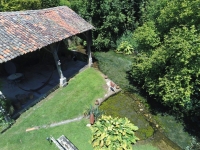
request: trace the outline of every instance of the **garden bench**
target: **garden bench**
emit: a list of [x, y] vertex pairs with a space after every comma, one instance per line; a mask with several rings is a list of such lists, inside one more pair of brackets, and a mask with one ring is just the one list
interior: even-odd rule
[[57, 147], [61, 150], [78, 150], [74, 144], [72, 143], [71, 142], [68, 138], [63, 135], [61, 136], [57, 139], [57, 140], [52, 137], [50, 137], [51, 141], [55, 143]]

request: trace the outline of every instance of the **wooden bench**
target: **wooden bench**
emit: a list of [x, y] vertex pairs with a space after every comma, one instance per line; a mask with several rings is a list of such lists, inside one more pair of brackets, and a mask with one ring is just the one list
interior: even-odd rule
[[74, 144], [72, 143], [71, 142], [68, 138], [63, 135], [61, 136], [57, 139], [57, 140], [52, 137], [50, 137], [51, 141], [55, 143], [57, 147], [61, 150], [78, 150]]

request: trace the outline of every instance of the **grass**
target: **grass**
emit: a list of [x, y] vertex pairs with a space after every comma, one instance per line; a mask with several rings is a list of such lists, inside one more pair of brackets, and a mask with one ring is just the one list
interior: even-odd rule
[[102, 52], [95, 52], [94, 55], [95, 57], [98, 61], [98, 63], [100, 70], [121, 87], [125, 90], [136, 90], [135, 88], [130, 82], [128, 74], [128, 72], [131, 70], [133, 58], [134, 57], [125, 55], [118, 54], [112, 51], [109, 51], [104, 53]]
[[105, 82], [103, 78], [99, 72], [92, 68], [89, 68], [82, 72], [77, 75], [69, 81], [69, 85], [64, 88], [61, 88], [51, 94], [45, 99], [24, 113], [17, 119], [15, 124], [8, 130], [4, 133], [0, 135], [0, 144], [1, 150], [8, 150], [21, 149], [19, 150], [27, 149], [32, 150], [56, 149], [54, 145], [50, 145], [45, 138], [51, 135], [57, 138], [63, 134], [67, 136], [79, 149], [88, 150], [92, 148], [89, 142], [88, 142], [91, 137], [91, 133], [90, 129], [86, 127], [88, 120], [82, 120], [78, 122], [75, 122], [61, 126], [59, 126], [52, 128], [41, 129], [33, 131], [27, 132], [25, 130], [32, 127], [36, 126], [40, 126], [45, 124], [49, 124], [60, 121], [73, 118], [82, 115], [85, 110], [92, 105], [97, 98], [101, 97], [105, 94], [105, 90], [103, 88]]

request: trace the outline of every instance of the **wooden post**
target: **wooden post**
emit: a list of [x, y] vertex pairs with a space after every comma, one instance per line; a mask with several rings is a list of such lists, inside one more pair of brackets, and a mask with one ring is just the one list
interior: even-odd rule
[[52, 44], [51, 46], [50, 44], [51, 51], [53, 55], [56, 65], [58, 73], [59, 73], [60, 79], [60, 87], [63, 87], [67, 85], [67, 81], [62, 72], [61, 68], [60, 64], [61, 66], [61, 63], [59, 59], [57, 54], [57, 50], [58, 48], [56, 44]]
[[92, 57], [91, 52], [92, 38], [92, 34], [91, 30], [90, 30], [86, 32], [87, 43], [87, 47], [88, 61], [88, 66], [91, 67], [92, 63]]

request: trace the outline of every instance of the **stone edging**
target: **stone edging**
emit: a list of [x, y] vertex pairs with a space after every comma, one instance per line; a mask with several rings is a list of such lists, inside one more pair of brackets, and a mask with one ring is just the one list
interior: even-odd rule
[[98, 98], [95, 103], [97, 105], [101, 105], [102, 101], [103, 102], [111, 96], [121, 91], [122, 89], [111, 80], [106, 77], [108, 76], [103, 75], [106, 82], [107, 87], [105, 88], [107, 88], [107, 92], [104, 96], [103, 98]]

